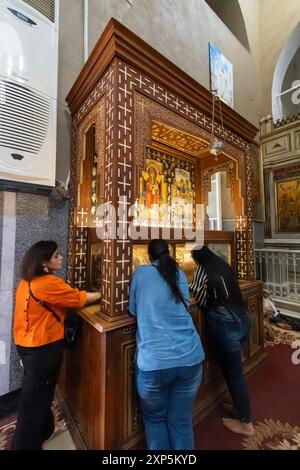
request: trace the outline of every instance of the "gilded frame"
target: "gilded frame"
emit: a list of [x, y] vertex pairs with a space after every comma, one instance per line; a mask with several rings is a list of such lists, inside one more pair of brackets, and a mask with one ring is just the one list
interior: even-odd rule
[[[276, 230], [277, 233], [300, 233], [300, 175], [299, 175], [285, 179], [274, 181], [275, 185], [275, 208]], [[289, 223], [290, 227], [287, 226]]]

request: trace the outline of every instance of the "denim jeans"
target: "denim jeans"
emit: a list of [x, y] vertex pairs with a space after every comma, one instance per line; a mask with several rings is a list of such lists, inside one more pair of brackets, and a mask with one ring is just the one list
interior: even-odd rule
[[23, 382], [18, 410], [17, 423], [13, 443], [12, 450], [42, 450], [42, 444], [53, 433], [55, 426], [51, 406], [58, 377], [63, 357], [63, 339], [43, 346], [35, 347], [27, 347], [17, 346], [17, 350], [22, 360], [24, 371]]
[[194, 444], [193, 425], [192, 418], [194, 403], [202, 378], [202, 363], [191, 366], [185, 366], [159, 370], [145, 371], [136, 368], [136, 376], [137, 390], [139, 395], [145, 430], [147, 445], [149, 450], [190, 450], [194, 449]]
[[207, 334], [226, 382], [234, 404], [238, 412], [241, 421], [249, 423], [251, 419], [250, 401], [243, 371], [241, 355], [242, 347], [250, 332], [250, 319], [247, 312], [242, 312], [238, 313], [231, 309], [227, 309], [223, 307], [217, 307], [209, 311], [207, 315]]

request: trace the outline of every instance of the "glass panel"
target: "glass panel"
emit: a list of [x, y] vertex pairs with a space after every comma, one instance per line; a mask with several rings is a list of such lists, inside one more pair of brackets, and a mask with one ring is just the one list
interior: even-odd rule
[[194, 271], [196, 266], [194, 261], [191, 256], [191, 251], [190, 247], [186, 244], [177, 244], [176, 247], [176, 259], [180, 267], [185, 273], [189, 283], [193, 280]]
[[90, 248], [90, 262], [89, 283], [89, 287], [91, 290], [100, 291], [101, 283], [101, 266], [102, 246], [102, 242], [98, 242], [94, 243], [91, 243]]
[[227, 177], [226, 172], [217, 172], [211, 176], [211, 190], [208, 194], [208, 201], [207, 212], [209, 220], [207, 229], [211, 230], [220, 230], [235, 231], [235, 211], [234, 202], [231, 196], [231, 190], [227, 186]]
[[[133, 273], [137, 267], [141, 265], [151, 264], [150, 263], [148, 253], [148, 244], [135, 244], [137, 245], [133, 245], [133, 258], [132, 267]], [[169, 244], [169, 248], [170, 254], [173, 257], [174, 249], [173, 245]]]
[[231, 265], [232, 254], [231, 253], [231, 247], [230, 243], [208, 243], [207, 246], [210, 249], [219, 256], [230, 265]]
[[134, 224], [144, 226], [175, 227], [192, 227], [194, 220], [195, 188], [195, 164], [172, 155], [155, 149], [151, 147], [147, 147], [146, 154], [146, 168], [140, 171], [139, 180], [139, 196], [135, 202]]
[[133, 259], [132, 268], [134, 272], [136, 268], [141, 265], [149, 264], [148, 249], [148, 244], [141, 244], [137, 245], [133, 245]]

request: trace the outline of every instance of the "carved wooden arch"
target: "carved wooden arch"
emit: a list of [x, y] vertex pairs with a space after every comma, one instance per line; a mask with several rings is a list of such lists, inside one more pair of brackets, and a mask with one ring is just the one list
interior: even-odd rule
[[209, 141], [210, 134], [195, 124], [182, 117], [154, 101], [135, 91], [135, 118], [136, 120], [134, 146], [135, 144], [135, 158], [134, 179], [135, 183], [134, 192], [135, 197], [138, 197], [139, 193], [138, 182], [138, 177], [140, 170], [146, 168], [146, 147], [152, 144], [151, 125], [153, 120], [169, 125], [177, 129], [205, 139]]
[[214, 166], [208, 166], [203, 169], [201, 173], [201, 202], [206, 205], [208, 205], [208, 194], [211, 190], [211, 178], [213, 174], [223, 171], [226, 173], [226, 186], [230, 191], [231, 197], [231, 201], [234, 202], [235, 212], [235, 217], [242, 215], [245, 211], [244, 206], [244, 199], [241, 194], [241, 183], [238, 174], [237, 162], [234, 160], [227, 157], [226, 156], [227, 160], [223, 161], [219, 156], [219, 162], [214, 161]]
[[[103, 199], [103, 190], [104, 186], [103, 181], [104, 171], [103, 173], [105, 144], [105, 103], [104, 97], [96, 103], [96, 104], [86, 117], [79, 125], [76, 132], [76, 171], [77, 179], [75, 189], [76, 208], [82, 208], [81, 197], [81, 189], [84, 179], [83, 164], [86, 157], [86, 135], [91, 126], [95, 123], [95, 148], [97, 156], [97, 174], [100, 179], [100, 191], [99, 198]], [[86, 210], [89, 208], [83, 208]]]
[[[152, 139], [151, 134], [151, 122], [154, 120], [161, 122], [188, 133], [199, 137], [209, 142], [211, 135], [208, 131], [161, 105], [155, 101], [135, 91], [135, 118], [136, 124], [134, 138], [134, 152], [135, 158], [134, 179], [135, 183], [134, 192], [136, 198], [138, 195], [138, 177], [140, 169], [145, 169], [146, 163], [146, 146], [151, 144]], [[224, 154], [230, 155], [230, 160], [236, 162], [236, 174], [240, 182], [240, 193], [246, 204], [247, 185], [246, 184], [246, 167], [245, 163], [246, 157], [245, 152], [227, 142], [224, 141]], [[237, 212], [240, 214], [244, 211]], [[244, 210], [246, 214], [246, 206]], [[214, 160], [214, 165], [217, 163]]]
[[[221, 158], [230, 159], [235, 163], [235, 176], [240, 182], [240, 195], [236, 208], [236, 236], [237, 258], [237, 271], [240, 279], [253, 279], [254, 275], [253, 252], [253, 234], [251, 188], [251, 167], [249, 151], [249, 145], [245, 144], [243, 150], [232, 144], [226, 140], [223, 140], [224, 150], [224, 154], [218, 156], [219, 161], [225, 161]], [[146, 145], [151, 145], [152, 138], [151, 133], [151, 123], [153, 120], [168, 124], [178, 129], [195, 135], [201, 137], [209, 142], [211, 134], [208, 126], [205, 128], [195, 124], [185, 117], [181, 116], [174, 110], [168, 108], [139, 92], [134, 91], [134, 113], [136, 125], [134, 131], [134, 177], [133, 196], [138, 195], [138, 189], [137, 182], [140, 169], [144, 169], [146, 164]], [[218, 168], [215, 160], [211, 166]]]

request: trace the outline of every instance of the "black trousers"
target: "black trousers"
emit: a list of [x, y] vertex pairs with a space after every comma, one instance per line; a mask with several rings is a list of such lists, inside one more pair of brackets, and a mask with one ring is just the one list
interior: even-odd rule
[[249, 334], [250, 330], [250, 319], [247, 313], [241, 314], [237, 314], [232, 310], [221, 307], [209, 311], [207, 315], [207, 334], [225, 380], [232, 398], [234, 404], [239, 414], [240, 420], [247, 423], [251, 423], [251, 415], [250, 400], [244, 375], [241, 355], [243, 345]]
[[18, 412], [16, 429], [12, 449], [15, 450], [42, 450], [42, 443], [49, 438], [53, 432], [55, 427], [51, 406], [55, 390], [63, 357], [63, 339], [43, 346], [35, 347], [27, 347], [17, 346], [17, 350], [22, 360], [24, 370], [24, 374]]

